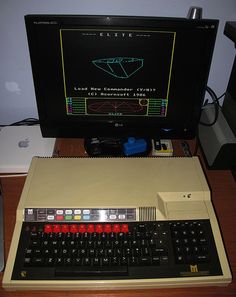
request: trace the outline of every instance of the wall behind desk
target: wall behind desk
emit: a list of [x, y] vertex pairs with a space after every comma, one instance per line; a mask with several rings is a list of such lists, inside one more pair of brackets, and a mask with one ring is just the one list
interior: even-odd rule
[[234, 0], [168, 0], [39, 0], [1, 0], [0, 3], [0, 124], [9, 124], [27, 117], [38, 117], [37, 111], [30, 62], [24, 22], [24, 14], [33, 14], [99, 14], [131, 15], [152, 16], [161, 16], [186, 17], [190, 6], [198, 6], [203, 8], [203, 17], [206, 18], [220, 19], [220, 25], [217, 38], [208, 85], [212, 87], [219, 96], [224, 92], [227, 86], [235, 53], [235, 49], [233, 43], [223, 35], [224, 26], [226, 21], [236, 20], [236, 1]]

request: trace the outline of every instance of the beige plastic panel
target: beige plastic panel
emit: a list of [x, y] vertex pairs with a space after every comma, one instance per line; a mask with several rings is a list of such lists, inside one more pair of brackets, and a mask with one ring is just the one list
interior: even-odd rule
[[[77, 158], [35, 158], [32, 162], [17, 210], [17, 219], [7, 263], [3, 279], [3, 287], [10, 290], [19, 289], [56, 289], [60, 290], [77, 289], [121, 289], [144, 288], [167, 287], [227, 285], [232, 279], [221, 236], [210, 198], [210, 192], [198, 158]], [[40, 207], [45, 208], [92, 208], [122, 208], [131, 207], [137, 209], [137, 220], [138, 218], [138, 208], [150, 206], [157, 208], [157, 220], [170, 219], [196, 219], [206, 218], [210, 219], [223, 272], [223, 276], [208, 277], [194, 277], [170, 279], [163, 279], [87, 281], [12, 281], [11, 277], [23, 218], [24, 208]]]

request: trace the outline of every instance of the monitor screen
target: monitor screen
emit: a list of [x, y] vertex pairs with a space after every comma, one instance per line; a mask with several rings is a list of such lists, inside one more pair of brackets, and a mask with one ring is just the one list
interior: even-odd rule
[[27, 15], [25, 19], [40, 123], [43, 136], [48, 137], [128, 137], [191, 138], [195, 136], [197, 126], [203, 101], [214, 47], [218, 24], [218, 20], [191, 20], [183, 18], [134, 17], [124, 16], [34, 15]]

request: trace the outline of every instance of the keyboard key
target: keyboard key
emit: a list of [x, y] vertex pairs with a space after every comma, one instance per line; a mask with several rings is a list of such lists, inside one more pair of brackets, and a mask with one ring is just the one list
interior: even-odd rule
[[160, 265], [160, 257], [156, 256], [155, 256], [151, 258], [152, 264], [155, 265]]
[[167, 252], [166, 248], [162, 247], [158, 247], [156, 248], [152, 248], [151, 251], [152, 255], [159, 256], [168, 254], [167, 253]]
[[196, 261], [199, 263], [205, 263], [210, 261], [210, 256], [208, 255], [197, 255], [196, 257]]
[[63, 258], [61, 257], [59, 257], [55, 259], [55, 265], [58, 266], [63, 265]]
[[111, 265], [114, 266], [120, 265], [120, 258], [118, 257], [111, 257]]
[[91, 258], [86, 257], [84, 258], [83, 259], [83, 265], [86, 266], [90, 266], [92, 262], [91, 263]]
[[136, 266], [140, 264], [139, 261], [141, 260], [137, 257], [131, 257], [129, 261], [129, 264], [132, 266]]
[[97, 258], [97, 257], [93, 259], [92, 258], [92, 262], [93, 266], [100, 266], [101, 264], [100, 258]]
[[45, 261], [45, 265], [48, 266], [53, 266], [54, 264], [55, 259], [51, 257], [50, 258], [46, 258]]
[[36, 257], [32, 258], [31, 264], [37, 266], [42, 266], [44, 264], [45, 260], [43, 257]]
[[185, 259], [183, 255], [177, 255], [176, 258], [176, 262], [177, 264], [181, 264], [185, 263]]
[[104, 266], [108, 266], [109, 264], [109, 258], [107, 257], [103, 257], [101, 260], [101, 265]]
[[151, 257], [147, 257], [149, 256], [145, 257], [141, 257], [139, 260], [139, 263], [142, 265], [151, 265], [152, 261], [151, 263]]
[[165, 265], [169, 263], [169, 259], [168, 256], [161, 256], [160, 259], [160, 264]]
[[32, 259], [30, 257], [26, 257], [25, 259], [24, 257], [24, 266], [30, 266], [32, 262]]
[[77, 266], [75, 267], [57, 267], [55, 270], [55, 275], [58, 276], [68, 276], [66, 277], [73, 276], [117, 276], [128, 275], [128, 271], [127, 266], [101, 266], [103, 267], [92, 266], [86, 267], [88, 266]]
[[73, 262], [74, 264], [74, 265], [78, 266], [82, 265], [82, 258], [75, 258]]

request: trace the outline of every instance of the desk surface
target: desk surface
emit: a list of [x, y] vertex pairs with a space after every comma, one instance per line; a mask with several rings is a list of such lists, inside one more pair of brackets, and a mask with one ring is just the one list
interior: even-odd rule
[[[233, 178], [230, 171], [226, 170], [217, 170], [211, 171], [206, 169], [203, 162], [204, 169], [212, 192], [212, 199], [222, 232], [223, 237], [231, 268], [233, 274], [233, 279], [236, 273], [236, 234], [235, 230], [236, 222], [236, 183]], [[168, 297], [176, 297], [215, 296], [236, 296], [236, 281], [234, 278], [233, 282], [227, 287], [186, 288], [176, 289], [137, 290], [115, 291], [50, 291], [50, 293], [45, 291], [28, 291], [6, 292], [0, 286], [0, 297], [37, 297], [41, 296], [60, 297], [79, 297], [83, 296], [90, 297], [115, 297], [119, 296], [126, 297], [151, 297], [155, 296]], [[15, 223], [15, 214], [25, 180], [25, 177], [12, 177], [10, 178], [2, 178], [1, 181], [3, 190], [4, 204], [4, 219], [5, 241], [5, 259], [8, 253]], [[69, 156], [84, 155], [82, 140], [76, 140], [66, 139], [68, 140], [57, 140], [57, 148], [60, 156]], [[179, 142], [174, 142], [174, 148], [178, 155], [182, 153]], [[0, 273], [0, 283], [4, 274]], [[195, 143], [190, 142], [192, 150]]]

